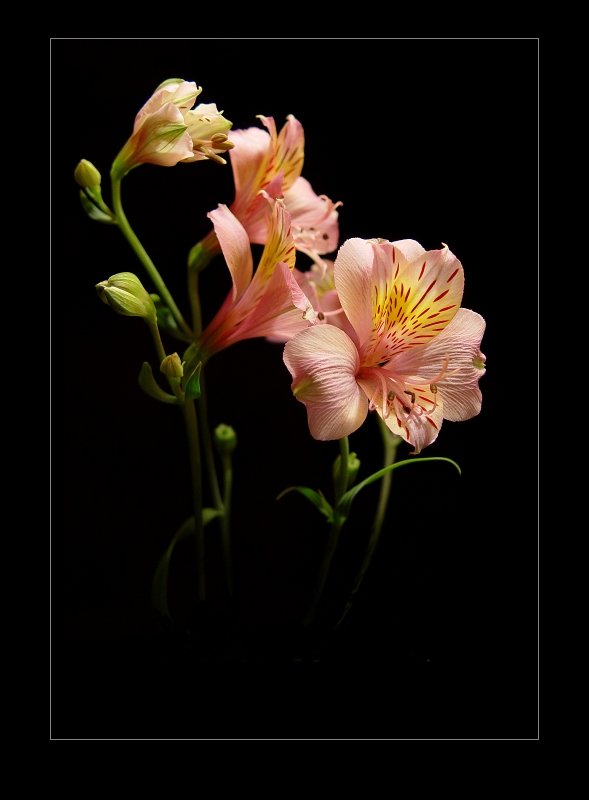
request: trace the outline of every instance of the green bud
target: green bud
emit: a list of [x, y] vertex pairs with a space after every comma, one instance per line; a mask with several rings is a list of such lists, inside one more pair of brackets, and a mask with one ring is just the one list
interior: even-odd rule
[[161, 372], [170, 378], [181, 378], [183, 375], [183, 366], [177, 353], [176, 352], [165, 357], [161, 363], [160, 368]]
[[95, 287], [101, 300], [112, 307], [117, 313], [128, 316], [137, 316], [154, 323], [156, 319], [156, 310], [153, 301], [137, 277], [132, 273], [124, 272], [113, 275], [106, 281], [101, 282]]
[[235, 431], [230, 425], [220, 424], [214, 429], [214, 440], [217, 451], [222, 456], [228, 456], [233, 453], [237, 446], [237, 437]]
[[77, 166], [74, 173], [74, 177], [76, 181], [81, 187], [93, 189], [99, 187], [101, 183], [101, 174], [92, 163], [84, 159], [82, 159]]

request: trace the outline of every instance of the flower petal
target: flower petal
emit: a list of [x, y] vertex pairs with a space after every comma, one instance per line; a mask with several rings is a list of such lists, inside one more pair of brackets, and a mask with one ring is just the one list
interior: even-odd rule
[[[479, 350], [486, 323], [480, 315], [468, 309], [461, 308], [452, 320], [439, 335], [424, 347], [408, 350], [392, 361], [391, 366], [394, 370], [435, 382], [442, 403], [444, 419], [455, 421], [462, 421], [476, 416], [481, 411], [482, 395], [478, 383], [480, 378], [485, 374], [485, 357]], [[436, 379], [447, 360], [446, 375], [437, 381]]]
[[308, 181], [302, 177], [298, 177], [291, 187], [284, 191], [285, 204], [291, 215], [294, 236], [297, 249], [304, 252], [316, 261], [318, 256], [334, 252], [338, 246], [339, 236], [339, 224], [337, 208], [341, 203], [334, 203], [326, 196], [316, 194]]
[[262, 121], [270, 131], [274, 148], [274, 172], [284, 171], [284, 191], [288, 190], [301, 173], [304, 160], [304, 133], [302, 125], [291, 113], [277, 137], [275, 133], [275, 124], [273, 118], [260, 116]]
[[421, 346], [436, 337], [459, 310], [464, 284], [463, 268], [457, 258], [445, 247], [439, 250], [428, 251], [413, 261], [407, 262], [402, 253], [393, 243], [371, 240], [374, 250], [374, 281], [375, 289], [372, 300], [372, 324], [369, 338], [361, 349], [362, 365], [373, 365], [385, 362], [409, 348]]
[[351, 238], [344, 242], [338, 252], [334, 265], [334, 279], [342, 307], [356, 333], [361, 345], [368, 338], [372, 325], [371, 309], [372, 305], [373, 279], [372, 271], [374, 254], [371, 246], [366, 240], [358, 238]]
[[268, 159], [271, 141], [270, 136], [267, 131], [257, 127], [252, 127], [245, 129], [232, 130], [231, 137], [234, 147], [230, 152], [230, 158], [235, 187], [236, 204], [239, 212], [244, 212], [256, 196], [261, 187], [262, 179], [265, 173], [265, 166]]
[[366, 418], [369, 401], [356, 381], [355, 376], [359, 368], [358, 352], [354, 344], [344, 332], [330, 324], [306, 328], [285, 345], [283, 359], [293, 378], [292, 389], [297, 399], [306, 406], [310, 431], [313, 437], [320, 440], [339, 439], [357, 430]]
[[231, 339], [228, 344], [244, 339], [264, 336], [276, 341], [286, 341], [313, 323], [315, 315], [312, 305], [298, 284], [292, 272], [285, 263], [281, 262], [275, 268], [256, 306], [237, 328], [233, 328]]
[[253, 261], [249, 238], [243, 226], [226, 205], [219, 204], [218, 208], [212, 211], [207, 215], [213, 222], [216, 234], [218, 238], [233, 281], [232, 299], [233, 306], [242, 297], [252, 278], [253, 270]]

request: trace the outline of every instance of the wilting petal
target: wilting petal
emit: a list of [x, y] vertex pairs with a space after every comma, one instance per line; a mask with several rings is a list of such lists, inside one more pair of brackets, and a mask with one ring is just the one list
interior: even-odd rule
[[366, 418], [368, 407], [368, 399], [356, 381], [355, 376], [359, 368], [358, 350], [344, 332], [330, 324], [306, 328], [285, 345], [283, 359], [293, 378], [292, 389], [297, 399], [306, 406], [310, 431], [313, 437], [320, 440], [339, 439], [357, 430]]
[[356, 332], [360, 345], [369, 337], [372, 325], [372, 294], [374, 289], [372, 269], [373, 265], [373, 249], [366, 239], [350, 238], [339, 249], [334, 266], [334, 278], [341, 304], [352, 326]]

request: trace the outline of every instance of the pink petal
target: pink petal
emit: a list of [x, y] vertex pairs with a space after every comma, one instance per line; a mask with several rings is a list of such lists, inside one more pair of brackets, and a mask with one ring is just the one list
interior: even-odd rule
[[392, 243], [396, 249], [402, 254], [407, 262], [410, 262], [422, 256], [426, 251], [417, 241], [410, 239], [405, 239], [403, 240], [397, 240]]
[[271, 144], [271, 139], [267, 131], [257, 127], [252, 127], [245, 129], [231, 130], [231, 140], [234, 146], [229, 152], [235, 187], [236, 197], [235, 203], [242, 209], [251, 203], [261, 186], [261, 182], [264, 175], [264, 164], [268, 156]]
[[226, 205], [220, 204], [217, 209], [210, 212], [208, 216], [213, 222], [216, 234], [232, 277], [233, 285], [232, 296], [234, 305], [240, 300], [251, 281], [253, 272], [253, 261], [249, 238], [243, 226]]
[[[304, 160], [304, 134], [302, 124], [291, 114], [287, 116], [287, 121], [281, 130], [275, 142], [275, 150], [274, 159], [276, 172], [284, 171], [284, 191], [288, 190], [301, 173]], [[272, 118], [263, 118], [264, 125], [266, 121]]]
[[442, 408], [439, 405], [433, 412], [419, 416], [412, 415], [399, 426], [399, 421], [394, 414], [390, 416], [384, 421], [388, 428], [394, 433], [401, 436], [406, 441], [414, 447], [412, 455], [418, 454], [426, 447], [435, 441], [439, 434], [443, 420]]
[[299, 333], [285, 345], [283, 359], [293, 378], [292, 389], [297, 399], [306, 406], [310, 431], [313, 437], [320, 440], [339, 439], [357, 430], [366, 418], [369, 401], [356, 381], [355, 376], [359, 368], [359, 359], [356, 347], [343, 331], [331, 325], [321, 325], [308, 328]]
[[359, 343], [363, 344], [370, 334], [372, 323], [372, 306], [373, 278], [372, 271], [374, 254], [372, 247], [366, 240], [358, 238], [350, 238], [339, 249], [334, 266], [334, 278], [340, 301], [346, 315], [357, 334]]
[[316, 256], [334, 252], [338, 246], [339, 236], [339, 218], [336, 209], [339, 204], [335, 204], [328, 198], [324, 196], [318, 196], [313, 190], [310, 183], [304, 177], [299, 177], [288, 190], [284, 192], [285, 205], [291, 214], [296, 247], [315, 260]]
[[310, 325], [315, 315], [312, 306], [297, 282], [288, 266], [282, 262], [277, 265], [264, 290], [256, 306], [239, 327], [235, 329], [232, 341], [265, 336], [277, 341], [286, 341]]
[[374, 290], [371, 313], [372, 322], [370, 336], [361, 349], [362, 365], [373, 365], [387, 361], [410, 348], [419, 347], [432, 340], [442, 331], [459, 309], [463, 291], [464, 281], [462, 266], [458, 260], [447, 248], [425, 252], [415, 260], [407, 263], [401, 251], [391, 242], [374, 243], [374, 265], [373, 270]]
[[[484, 366], [485, 356], [479, 351], [486, 324], [484, 319], [478, 314], [468, 309], [461, 308], [442, 333], [423, 348], [417, 348], [405, 352], [391, 363], [392, 369], [434, 381], [448, 358], [449, 362], [445, 371], [448, 375], [435, 382], [442, 405], [444, 418], [453, 421], [461, 421], [474, 417], [481, 411], [482, 395], [478, 383], [486, 371]], [[458, 370], [455, 374], [451, 374], [454, 370]]]

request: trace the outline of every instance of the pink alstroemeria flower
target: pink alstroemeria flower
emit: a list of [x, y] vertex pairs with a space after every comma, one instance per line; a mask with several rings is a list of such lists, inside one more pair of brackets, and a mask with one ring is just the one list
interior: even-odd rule
[[233, 124], [224, 118], [214, 104], [202, 104], [192, 109], [196, 98], [203, 90], [193, 82], [187, 82], [180, 79], [171, 79], [161, 84], [136, 115], [133, 133], [116, 158], [111, 171], [112, 178], [119, 179], [141, 163], [150, 163], [162, 166], [175, 166], [179, 161], [187, 162], [209, 158], [225, 163], [227, 162], [216, 154], [231, 149], [232, 143], [227, 141], [227, 132]]
[[346, 241], [340, 249], [334, 265], [334, 279], [341, 304], [354, 332], [352, 338], [335, 325], [315, 325], [300, 332], [285, 345], [284, 360], [293, 378], [292, 389], [297, 399], [306, 405], [311, 433], [315, 439], [328, 440], [345, 437], [360, 427], [370, 410], [376, 410], [391, 431], [413, 445], [415, 455], [437, 438], [443, 420], [462, 421], [479, 414], [482, 398], [478, 383], [485, 370], [485, 357], [479, 349], [486, 322], [475, 312], [460, 308], [464, 283], [462, 265], [447, 247], [427, 252], [414, 240], [391, 242], [380, 239], [366, 240], [356, 238]]
[[246, 230], [226, 205], [222, 205], [208, 214], [214, 225], [214, 229], [232, 277], [232, 288], [218, 312], [202, 333], [195, 345], [204, 364], [214, 354], [241, 340], [258, 337], [278, 337], [287, 340], [314, 322], [315, 316], [312, 306], [292, 275], [295, 261], [295, 248], [290, 225], [290, 218], [283, 201], [266, 197], [264, 201], [270, 205], [271, 211], [267, 240], [258, 265], [254, 273], [250, 241]]
[[232, 131], [231, 135], [234, 146], [230, 154], [235, 186], [235, 198], [229, 207], [245, 228], [252, 244], [265, 244], [270, 216], [268, 204], [261, 194], [262, 189], [271, 197], [284, 199], [285, 206], [291, 217], [291, 227], [296, 249], [305, 253], [315, 261], [319, 261], [321, 255], [333, 252], [337, 249], [339, 236], [338, 209], [342, 202], [333, 203], [326, 195], [316, 195], [308, 181], [301, 176], [304, 159], [304, 134], [302, 125], [293, 115], [289, 115], [281, 131], [277, 133], [274, 118], [260, 115], [259, 117], [268, 131], [255, 127]]

